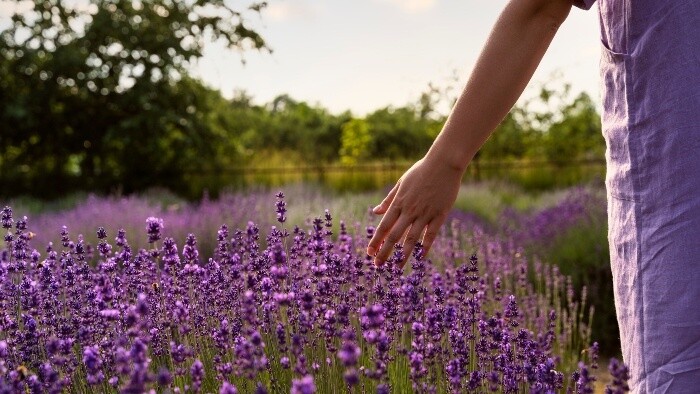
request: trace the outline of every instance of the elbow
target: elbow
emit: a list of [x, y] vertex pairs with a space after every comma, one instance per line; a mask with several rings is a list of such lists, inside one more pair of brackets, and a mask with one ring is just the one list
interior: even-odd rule
[[554, 15], [543, 15], [543, 23], [547, 30], [554, 34], [555, 33], [557, 32], [559, 28], [566, 18], [561, 19]]
[[573, 0], [512, 0], [527, 4], [532, 18], [545, 25], [551, 31], [556, 32], [566, 19], [573, 6]]

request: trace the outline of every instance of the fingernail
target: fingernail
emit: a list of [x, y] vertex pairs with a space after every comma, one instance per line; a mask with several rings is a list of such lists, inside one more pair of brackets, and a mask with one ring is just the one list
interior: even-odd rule
[[367, 249], [367, 253], [369, 256], [373, 256], [375, 255], [376, 251], [373, 247], [368, 247]]
[[374, 212], [375, 212], [380, 209], [381, 205], [379, 205], [375, 206], [372, 210]]

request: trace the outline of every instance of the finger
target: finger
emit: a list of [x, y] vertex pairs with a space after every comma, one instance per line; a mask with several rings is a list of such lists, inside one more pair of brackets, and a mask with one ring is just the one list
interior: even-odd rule
[[381, 246], [375, 258], [375, 265], [381, 265], [389, 258], [396, 244], [400, 242], [409, 226], [412, 219], [408, 219], [407, 215], [403, 215], [396, 223], [386, 237], [385, 242]]
[[424, 248], [424, 257], [428, 254], [431, 248], [433, 243], [437, 237], [439, 233], [440, 228], [445, 220], [446, 215], [442, 215], [435, 218], [428, 224], [422, 243]]
[[380, 204], [373, 208], [373, 213], [378, 214], [383, 214], [387, 211], [391, 204], [397, 192], [399, 187], [398, 181], [394, 186], [389, 193]]
[[374, 257], [377, 251], [384, 240], [384, 239], [396, 222], [400, 215], [400, 208], [396, 207], [391, 209], [384, 215], [371, 240], [369, 241], [367, 249], [367, 254]]
[[426, 224], [426, 220], [416, 220], [412, 225], [406, 236], [405, 240], [403, 244], [403, 252], [404, 256], [399, 264], [402, 269], [406, 262], [412, 254], [416, 244], [425, 230]]

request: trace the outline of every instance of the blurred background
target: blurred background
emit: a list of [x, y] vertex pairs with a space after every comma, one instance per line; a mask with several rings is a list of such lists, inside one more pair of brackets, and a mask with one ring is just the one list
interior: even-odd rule
[[[449, 113], [505, 1], [376, 0], [342, 1], [283, 0], [266, 2], [236, 1], [0, 0], [0, 190], [0, 197], [27, 195], [53, 200], [77, 192], [130, 194], [159, 186], [189, 200], [253, 185], [279, 185], [303, 180], [343, 191], [375, 190], [391, 183], [427, 150]], [[528, 89], [469, 168], [464, 180], [506, 179], [530, 190], [543, 190], [603, 179], [605, 146], [599, 127], [597, 73], [598, 49], [596, 12], [574, 9], [555, 39]]]

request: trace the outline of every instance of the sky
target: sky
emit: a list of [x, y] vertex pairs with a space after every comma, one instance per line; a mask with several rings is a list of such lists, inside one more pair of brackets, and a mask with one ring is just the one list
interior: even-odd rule
[[[265, 38], [274, 53], [248, 52], [239, 54], [215, 45], [210, 46], [195, 68], [195, 74], [230, 98], [237, 89], [245, 90], [258, 103], [268, 102], [278, 95], [286, 93], [296, 99], [320, 105], [335, 113], [350, 110], [358, 116], [389, 105], [400, 106], [417, 99], [430, 82], [445, 86], [456, 72], [460, 91], [466, 81], [494, 23], [507, 1], [499, 0], [270, 0], [268, 7], [259, 18], [254, 14], [249, 23]], [[586, 12], [575, 7], [557, 33], [523, 97], [534, 94], [536, 86], [551, 80], [558, 73], [557, 83], [570, 82], [573, 92], [586, 91], [599, 104], [598, 64], [599, 60], [599, 31], [596, 7]], [[247, 63], [241, 65], [242, 56]]]
[[[431, 82], [439, 86], [453, 85], [452, 76], [458, 76], [457, 88], [461, 90], [467, 79], [493, 25], [507, 0], [269, 0], [269, 6], [259, 15], [255, 13], [247, 14], [249, 25], [264, 37], [273, 53], [253, 51], [239, 53], [215, 44], [208, 45], [202, 58], [193, 67], [193, 73], [227, 97], [232, 97], [237, 90], [244, 90], [258, 104], [265, 103], [282, 94], [328, 108], [333, 114], [349, 110], [360, 116], [386, 106], [400, 106], [415, 101]], [[598, 66], [600, 51], [597, 9], [584, 11], [574, 7], [567, 20], [560, 28], [523, 97], [534, 94], [536, 87], [559, 76], [551, 87], [565, 82], [571, 84], [573, 92], [586, 91], [599, 104]], [[15, 0], [0, 0], [0, 25], [7, 22], [7, 9], [18, 5]], [[230, 0], [234, 8], [250, 4], [250, 0]], [[88, 0], [65, 0], [80, 3]]]

